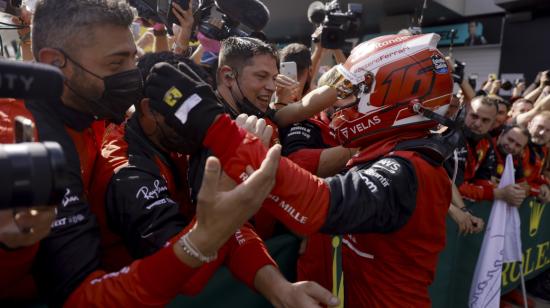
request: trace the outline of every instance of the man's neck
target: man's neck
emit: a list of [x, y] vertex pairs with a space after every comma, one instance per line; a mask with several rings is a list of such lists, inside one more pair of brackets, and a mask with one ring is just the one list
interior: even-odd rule
[[239, 110], [239, 109], [235, 101], [230, 89], [222, 86], [219, 86], [217, 89], [218, 94], [219, 94], [224, 101], [226, 103], [232, 108], [237, 111]]

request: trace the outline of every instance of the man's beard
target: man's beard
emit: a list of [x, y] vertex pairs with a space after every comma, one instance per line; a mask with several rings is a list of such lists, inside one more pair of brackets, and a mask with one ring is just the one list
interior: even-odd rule
[[96, 99], [100, 96], [101, 90], [93, 88], [93, 81], [87, 78], [86, 77], [84, 72], [77, 68], [72, 78], [66, 80], [66, 84], [69, 88], [68, 94], [69, 93], [68, 97], [72, 104], [74, 106], [79, 110], [86, 113], [94, 116], [97, 112], [93, 110], [92, 104], [90, 104], [90, 100]]

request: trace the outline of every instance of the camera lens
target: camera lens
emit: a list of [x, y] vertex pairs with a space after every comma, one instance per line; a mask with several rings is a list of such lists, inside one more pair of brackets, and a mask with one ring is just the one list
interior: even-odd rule
[[62, 150], [59, 144], [51, 142], [43, 143], [30, 143], [8, 144], [0, 145], [0, 168], [3, 172], [3, 176], [0, 180], [0, 208], [26, 207], [40, 205], [55, 205], [59, 203], [63, 195], [66, 185], [65, 179], [66, 171], [66, 161]]

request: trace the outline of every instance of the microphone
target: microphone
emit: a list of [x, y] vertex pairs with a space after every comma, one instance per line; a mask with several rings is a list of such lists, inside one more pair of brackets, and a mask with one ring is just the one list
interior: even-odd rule
[[57, 99], [62, 95], [64, 77], [59, 69], [50, 65], [38, 63], [28, 63], [10, 60], [0, 60], [0, 97], [7, 98], [30, 99]]
[[317, 25], [321, 24], [324, 20], [325, 16], [325, 5], [320, 1], [314, 1], [309, 5], [307, 13], [308, 19], [311, 23]]
[[216, 6], [224, 13], [233, 20], [237, 21], [255, 31], [260, 31], [268, 24], [270, 17], [270, 13], [268, 8], [259, 0], [216, 0]]

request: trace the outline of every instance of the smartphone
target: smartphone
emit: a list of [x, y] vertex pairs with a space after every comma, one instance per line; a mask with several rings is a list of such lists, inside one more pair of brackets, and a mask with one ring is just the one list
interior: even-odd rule
[[468, 81], [471, 86], [474, 90], [476, 89], [478, 76], [477, 74], [472, 74], [468, 77]]
[[132, 22], [131, 27], [131, 31], [133, 36], [135, 40], [139, 39], [140, 37], [141, 24], [138, 22]]
[[298, 80], [297, 71], [297, 66], [295, 62], [282, 62], [280, 65], [280, 74], [284, 75], [296, 81]]
[[174, 35], [173, 34], [172, 26], [174, 23], [179, 25], [179, 21], [175, 16], [172, 11], [172, 3], [174, 2], [181, 6], [183, 10], [189, 9], [189, 0], [158, 0], [157, 5], [157, 13], [160, 18], [166, 26], [167, 31], [170, 35]]

